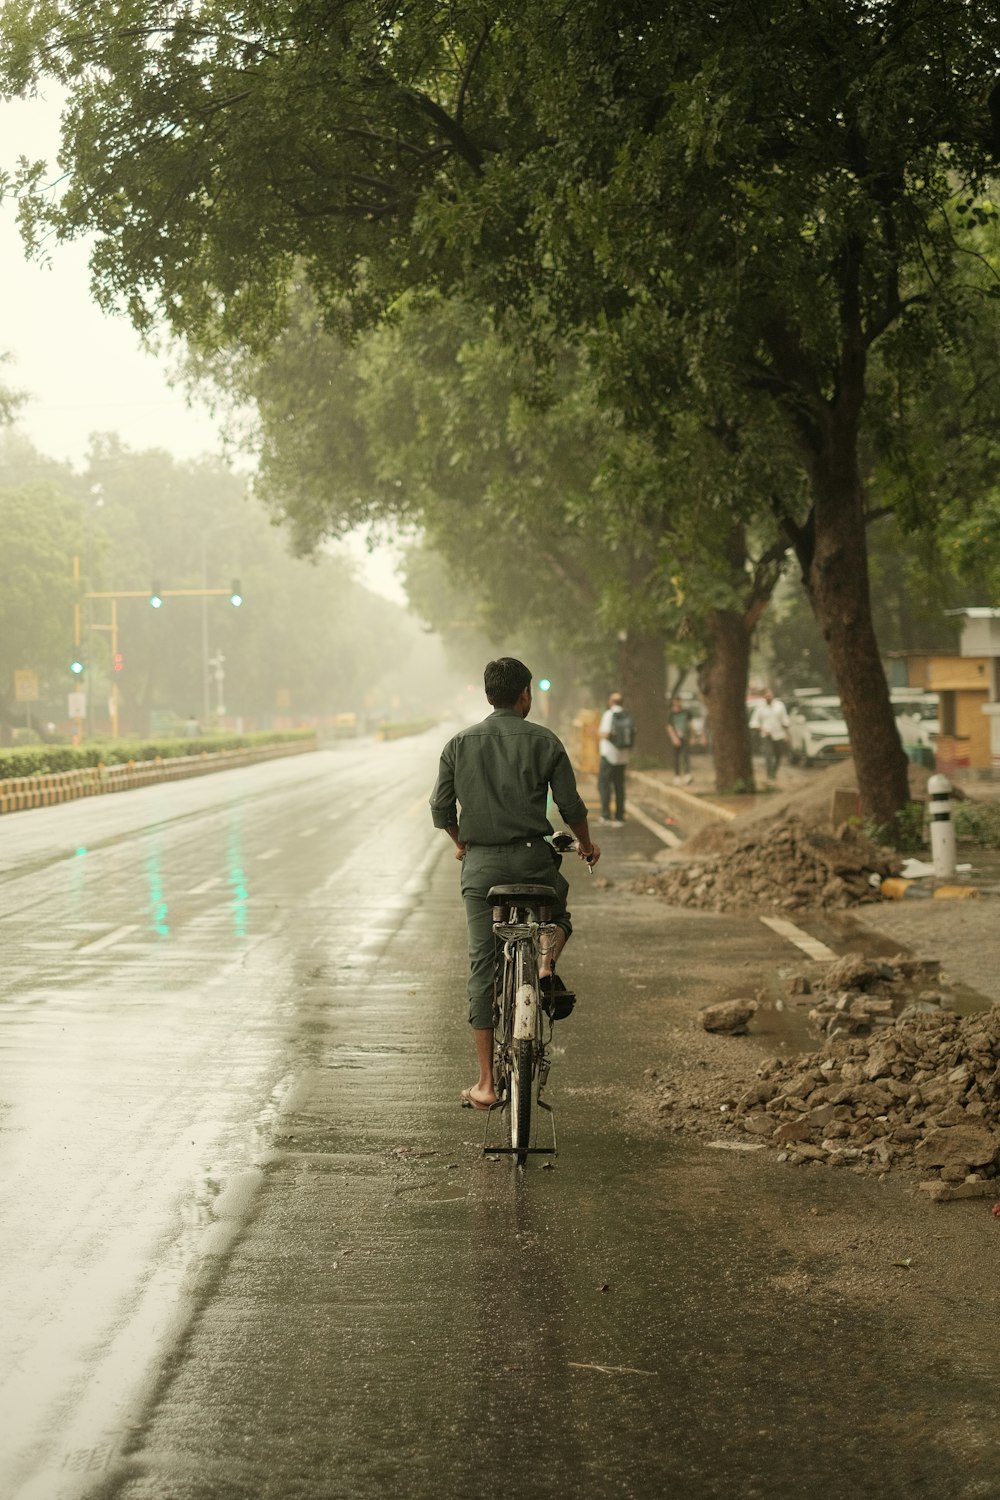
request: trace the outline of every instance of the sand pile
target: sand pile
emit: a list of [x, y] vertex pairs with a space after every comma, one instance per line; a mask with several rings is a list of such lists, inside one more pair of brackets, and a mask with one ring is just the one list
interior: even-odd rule
[[659, 896], [673, 904], [722, 911], [764, 907], [784, 911], [852, 906], [881, 899], [872, 876], [882, 878], [899, 872], [898, 857], [876, 845], [851, 823], [832, 833], [810, 826], [791, 814], [765, 828], [756, 822], [751, 828], [717, 827], [700, 842], [701, 853], [632, 885], [634, 890]]

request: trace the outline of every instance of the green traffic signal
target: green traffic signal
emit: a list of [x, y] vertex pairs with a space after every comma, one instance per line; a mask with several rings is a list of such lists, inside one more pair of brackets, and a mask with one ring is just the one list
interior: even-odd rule
[[235, 607], [239, 607], [244, 603], [239, 579], [234, 579], [231, 586], [230, 598], [229, 602]]
[[161, 608], [163, 603], [163, 599], [158, 585], [154, 584], [149, 595], [149, 605], [155, 609]]
[[76, 676], [80, 676], [84, 672], [85, 666], [80, 648], [75, 646], [71, 652], [70, 667], [70, 672]]
[[538, 680], [538, 687], [541, 692], [548, 692], [552, 686], [551, 680], [546, 677], [543, 677]]

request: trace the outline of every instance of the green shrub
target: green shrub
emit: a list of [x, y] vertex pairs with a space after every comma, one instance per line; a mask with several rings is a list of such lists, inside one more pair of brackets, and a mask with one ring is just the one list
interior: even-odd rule
[[926, 848], [928, 843], [926, 828], [926, 808], [923, 802], [911, 802], [897, 813], [892, 824], [887, 827], [866, 819], [862, 825], [864, 833], [874, 842], [902, 854], [913, 854]]
[[377, 737], [384, 741], [421, 734], [433, 727], [440, 721], [436, 719], [423, 719], [423, 720], [404, 722], [384, 722], [379, 725], [377, 732]]
[[1000, 804], [994, 804], [956, 800], [951, 807], [957, 842], [964, 845], [972, 845], [982, 848], [1000, 848]]
[[0, 780], [105, 765], [124, 764], [130, 761], [145, 761], [247, 748], [314, 738], [314, 731], [313, 730], [266, 731], [240, 735], [223, 733], [176, 739], [100, 741], [92, 740], [78, 746], [54, 745], [35, 745], [0, 749]]

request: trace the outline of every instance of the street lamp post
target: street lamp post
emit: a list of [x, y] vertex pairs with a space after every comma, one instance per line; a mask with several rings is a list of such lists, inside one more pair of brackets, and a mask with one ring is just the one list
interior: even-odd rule
[[212, 669], [216, 685], [217, 696], [216, 709], [216, 714], [219, 721], [225, 715], [224, 692], [224, 684], [225, 678], [224, 665], [226, 658], [219, 650], [210, 660], [208, 664]]
[[[214, 658], [210, 659], [207, 576], [207, 560], [208, 542], [218, 536], [241, 525], [241, 521], [233, 519], [202, 532], [200, 537], [201, 545], [202, 594], [201, 617], [202, 685], [202, 702], [203, 724], [207, 726], [211, 715], [210, 697]], [[218, 713], [225, 711], [219, 708]]]

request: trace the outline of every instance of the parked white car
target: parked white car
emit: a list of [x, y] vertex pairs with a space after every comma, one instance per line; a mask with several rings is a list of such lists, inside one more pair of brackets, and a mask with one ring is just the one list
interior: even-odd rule
[[805, 763], [833, 762], [851, 754], [851, 748], [847, 726], [841, 715], [840, 698], [802, 695], [789, 706], [789, 758], [793, 764]]

